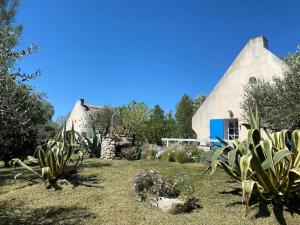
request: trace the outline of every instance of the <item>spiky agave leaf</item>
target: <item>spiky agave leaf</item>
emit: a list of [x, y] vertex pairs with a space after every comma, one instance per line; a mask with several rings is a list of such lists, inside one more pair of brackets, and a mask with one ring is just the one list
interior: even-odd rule
[[[270, 201], [276, 199], [280, 199], [284, 201], [300, 191], [300, 130], [295, 130], [292, 134], [289, 130], [284, 130], [280, 132], [275, 132], [264, 139], [260, 133], [258, 113], [254, 114], [250, 112], [247, 126], [248, 132], [246, 139], [242, 141], [236, 140], [233, 141], [233, 146], [228, 148], [224, 147], [217, 150], [212, 157], [211, 168], [213, 174], [218, 166], [221, 166], [226, 173], [242, 184], [244, 200], [249, 200], [252, 193], [258, 196], [265, 201]], [[228, 157], [221, 160], [220, 157], [224, 154]]]

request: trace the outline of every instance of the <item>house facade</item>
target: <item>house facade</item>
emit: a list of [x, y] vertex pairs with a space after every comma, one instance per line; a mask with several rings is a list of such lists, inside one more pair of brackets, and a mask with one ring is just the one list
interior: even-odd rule
[[70, 114], [66, 123], [66, 130], [71, 130], [72, 128], [72, 124], [74, 124], [74, 130], [80, 133], [85, 132], [87, 132], [87, 128], [86, 124], [88, 117], [93, 115], [105, 107], [101, 106], [99, 106], [85, 103], [84, 99], [79, 99], [75, 104]]
[[278, 57], [268, 50], [268, 42], [266, 38], [261, 36], [249, 40], [217, 84], [192, 118], [192, 126], [197, 135], [197, 139], [214, 139], [218, 137], [229, 140], [237, 138], [244, 138], [246, 134], [246, 129], [240, 125], [244, 122], [242, 119], [242, 111], [240, 107], [244, 94], [244, 89], [249, 80], [263, 79], [266, 81], [270, 81], [274, 76], [279, 77], [283, 76], [284, 72], [288, 70], [288, 66]]

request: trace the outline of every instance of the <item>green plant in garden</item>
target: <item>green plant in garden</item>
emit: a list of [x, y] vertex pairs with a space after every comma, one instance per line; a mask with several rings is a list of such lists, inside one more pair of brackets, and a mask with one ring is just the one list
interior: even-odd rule
[[161, 153], [160, 159], [163, 160], [170, 162], [175, 162], [175, 153], [176, 149], [175, 147], [171, 147], [166, 149], [165, 149], [162, 154]]
[[182, 164], [186, 163], [190, 161], [190, 158], [188, 154], [187, 150], [182, 147], [182, 148], [179, 149], [175, 151], [175, 161], [178, 163]]
[[196, 146], [192, 146], [191, 148], [190, 146], [189, 152], [190, 150], [191, 157], [190, 157], [192, 161], [197, 162], [201, 162], [203, 160], [204, 156], [203, 149], [200, 149]]
[[101, 141], [102, 143], [101, 135], [99, 134], [97, 134], [95, 126], [94, 125], [91, 129], [91, 138], [87, 137], [86, 135], [82, 135], [83, 140], [81, 142], [84, 148], [85, 148], [91, 157], [96, 156], [98, 159], [101, 155]]
[[127, 160], [136, 160], [140, 159], [141, 149], [136, 146], [134, 147], [130, 147], [123, 149], [122, 148], [121, 154], [122, 158], [126, 159]]
[[156, 156], [157, 154], [159, 152], [151, 147], [147, 149], [146, 149], [144, 154], [144, 158], [147, 160], [151, 160], [156, 159]]
[[241, 183], [243, 194], [243, 199], [246, 204], [246, 215], [249, 209], [249, 200], [252, 193], [264, 201], [271, 201], [277, 205], [288, 204], [290, 198], [300, 192], [300, 130], [291, 131], [285, 130], [268, 135], [268, 138], [263, 138], [260, 129], [260, 123], [258, 113], [255, 115], [250, 111], [248, 123], [243, 125], [248, 129], [248, 134], [246, 139], [242, 141], [238, 140], [234, 140], [232, 146], [223, 141], [224, 147], [218, 149], [212, 157], [211, 168], [212, 175], [216, 170], [217, 166], [221, 166], [232, 178]]
[[145, 170], [141, 171], [135, 175], [133, 179], [134, 181], [133, 188], [139, 200], [142, 201], [151, 200], [149, 201], [157, 200], [161, 197], [172, 198], [180, 198], [188, 204], [188, 208], [191, 209], [197, 208], [199, 206], [198, 201], [193, 195], [194, 193], [194, 188], [189, 177], [185, 175], [186, 176], [181, 176], [174, 179], [167, 179], [160, 175], [158, 170], [154, 169], [150, 170]]
[[[48, 188], [53, 187], [56, 189], [60, 189], [59, 183], [60, 179], [65, 175], [75, 172], [78, 167], [82, 164], [83, 157], [83, 153], [79, 152], [76, 162], [73, 163], [72, 157], [75, 150], [78, 149], [78, 144], [76, 143], [76, 139], [74, 129], [70, 131], [66, 131], [64, 127], [63, 135], [59, 135], [53, 140], [49, 140], [45, 146], [41, 146], [37, 149], [36, 154], [37, 158], [30, 157], [30, 161], [38, 164], [40, 171], [33, 167], [28, 166], [19, 159], [13, 159], [14, 163], [15, 162], [36, 175], [44, 181]], [[15, 178], [16, 178], [22, 174], [17, 174]], [[72, 161], [73, 165], [68, 166]]]

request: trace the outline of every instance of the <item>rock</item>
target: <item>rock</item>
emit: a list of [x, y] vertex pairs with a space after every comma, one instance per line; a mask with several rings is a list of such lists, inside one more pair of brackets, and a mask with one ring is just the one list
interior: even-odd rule
[[181, 200], [177, 198], [170, 198], [160, 197], [158, 201], [152, 201], [152, 206], [153, 204], [156, 208], [157, 207], [164, 212], [175, 215], [186, 211], [188, 210], [188, 204], [184, 201]]

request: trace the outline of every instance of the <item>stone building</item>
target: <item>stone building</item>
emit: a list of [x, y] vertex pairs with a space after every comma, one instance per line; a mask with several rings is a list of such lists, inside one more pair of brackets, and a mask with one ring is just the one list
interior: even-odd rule
[[217, 137], [225, 139], [244, 138], [246, 134], [246, 130], [244, 127], [240, 126], [242, 122], [242, 112], [240, 105], [243, 98], [245, 85], [251, 80], [255, 81], [257, 78], [269, 81], [275, 76], [279, 77], [283, 76], [284, 72], [288, 70], [288, 66], [278, 57], [268, 50], [268, 42], [266, 38], [262, 36], [249, 40], [245, 47], [241, 51], [221, 79], [213, 89], [207, 98], [194, 115], [192, 119], [192, 126], [197, 135], [197, 139], [213, 139]]
[[75, 104], [70, 114], [66, 123], [66, 129], [69, 130], [72, 128], [72, 122], [74, 125], [74, 130], [80, 133], [85, 132], [87, 132], [86, 127], [86, 122], [89, 115], [93, 115], [105, 107], [101, 106], [98, 106], [90, 104], [86, 104], [84, 101], [84, 99], [79, 99]]

